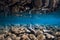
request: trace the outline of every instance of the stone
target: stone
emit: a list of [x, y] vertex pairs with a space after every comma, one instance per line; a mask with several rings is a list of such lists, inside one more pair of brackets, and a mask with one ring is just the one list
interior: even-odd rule
[[43, 33], [47, 35], [45, 36], [48, 38], [54, 38], [56, 37], [48, 33]]
[[20, 40], [22, 38], [20, 37], [16, 37], [15, 40]]
[[56, 32], [56, 35], [60, 35], [60, 32]]
[[34, 29], [29, 27], [28, 30], [33, 34], [35, 34], [36, 33]]
[[25, 33], [26, 32], [25, 28], [20, 28], [18, 31], [18, 33]]
[[34, 34], [29, 34], [29, 38], [32, 40], [38, 40]]
[[43, 29], [43, 32], [47, 32], [45, 33], [50, 32], [52, 31], [50, 30]]
[[37, 30], [36, 33], [37, 36], [44, 33], [42, 32], [44, 31]]
[[9, 35], [10, 37], [11, 33], [12, 32], [5, 31], [5, 35]]
[[18, 30], [20, 29], [18, 28], [14, 28], [14, 27], [10, 30], [16, 34], [19, 34]]
[[28, 35], [23, 34], [22, 39], [25, 40], [30, 40], [28, 36]]
[[37, 36], [37, 38], [38, 40], [42, 40], [46, 39], [45, 36], [46, 35], [41, 34]]
[[[32, 28], [27, 28], [23, 26], [21, 27], [13, 26], [12, 28], [8, 30], [4, 30], [4, 34], [1, 33], [0, 36], [0, 40], [60, 40], [60, 32], [58, 31], [52, 30], [53, 28], [49, 29], [45, 28], [47, 29], [43, 28], [38, 28], [40, 29], [36, 28], [38, 29], [33, 28], [36, 26], [30, 27]], [[32, 32], [33, 32], [33, 33], [32, 34]]]
[[56, 32], [55, 35], [58, 37], [60, 37], [60, 32]]
[[7, 37], [6, 40], [13, 40], [9, 37]]
[[14, 35], [13, 33], [10, 37], [14, 40], [16, 37], [15, 33]]
[[30, 29], [29, 31], [26, 27], [25, 30], [26, 32], [30, 32]]
[[57, 40], [60, 40], [60, 37], [58, 37]]
[[4, 34], [0, 35], [0, 40], [3, 40], [4, 38]]

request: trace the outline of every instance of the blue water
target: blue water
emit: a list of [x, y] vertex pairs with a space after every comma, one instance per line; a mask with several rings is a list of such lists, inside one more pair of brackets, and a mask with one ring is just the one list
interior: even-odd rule
[[[0, 25], [5, 24], [45, 24], [56, 25], [60, 25], [60, 10], [56, 10], [58, 11], [47, 13], [49, 14], [34, 14], [30, 15], [33, 17], [24, 17], [23, 15], [23, 17], [11, 16], [6, 17], [0, 16]], [[26, 13], [26, 15], [27, 15], [27, 14]], [[29, 16], [29, 15], [28, 14], [28, 16]]]

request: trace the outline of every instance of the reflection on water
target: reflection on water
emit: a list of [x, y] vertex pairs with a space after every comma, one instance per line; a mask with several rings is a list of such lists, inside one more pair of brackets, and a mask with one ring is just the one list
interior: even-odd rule
[[[15, 16], [10, 16], [6, 17], [0, 16], [0, 24], [47, 24], [56, 25], [60, 25], [60, 11], [58, 9], [58, 11], [46, 14], [24, 14], [26, 15], [21, 17], [20, 15], [19, 17]], [[25, 16], [26, 16], [26, 17], [25, 18]]]

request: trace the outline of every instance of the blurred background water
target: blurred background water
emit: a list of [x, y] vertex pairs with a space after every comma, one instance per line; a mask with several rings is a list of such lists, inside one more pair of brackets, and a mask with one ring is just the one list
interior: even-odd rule
[[[60, 10], [56, 10], [58, 11], [48, 13], [46, 14], [32, 14], [30, 15], [26, 14], [27, 17], [21, 16], [23, 17], [19, 16], [8, 16], [6, 17], [1, 15], [0, 18], [0, 25], [9, 24], [43, 24], [56, 25], [60, 25]], [[31, 16], [33, 17], [28, 17]]]

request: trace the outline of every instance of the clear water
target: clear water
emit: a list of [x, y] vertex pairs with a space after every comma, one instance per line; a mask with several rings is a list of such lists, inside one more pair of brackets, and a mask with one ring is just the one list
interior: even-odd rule
[[[52, 12], [49, 14], [50, 13], [46, 14], [34, 14], [30, 15], [33, 17], [26, 17], [22, 16], [24, 17], [11, 16], [6, 17], [0, 16], [0, 25], [5, 24], [45, 24], [56, 25], [60, 25], [60, 10], [56, 10], [58, 11]], [[26, 16], [30, 16], [28, 15], [26, 14]]]

